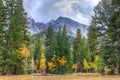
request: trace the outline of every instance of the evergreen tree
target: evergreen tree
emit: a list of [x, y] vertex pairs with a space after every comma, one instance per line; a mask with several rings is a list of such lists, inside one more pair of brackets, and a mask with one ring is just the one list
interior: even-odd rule
[[[21, 66], [19, 65], [21, 63], [22, 64], [23, 64], [22, 61], [21, 61], [17, 58], [18, 54], [16, 53], [16, 49], [17, 49], [22, 46], [23, 42], [24, 43], [26, 44], [28, 39], [28, 35], [27, 28], [26, 23], [27, 25], [26, 15], [23, 8], [23, 2], [24, 1], [20, 0], [15, 1], [17, 0], [12, 0], [11, 3], [13, 5], [9, 6], [11, 7], [10, 20], [10, 24], [9, 31], [10, 35], [9, 33], [10, 38], [9, 42], [10, 40], [10, 48], [9, 48], [11, 53], [10, 54], [12, 59], [14, 59], [14, 64], [12, 64], [14, 69], [13, 72], [13, 74], [21, 73], [21, 70], [20, 72], [16, 72], [19, 71], [17, 70], [21, 68], [22, 70], [22, 65]], [[20, 63], [18, 64], [18, 62]]]
[[97, 35], [98, 31], [97, 29], [95, 20], [94, 19], [91, 23], [91, 24], [88, 29], [88, 42], [91, 55], [92, 61], [94, 61], [94, 58], [97, 53], [97, 48], [96, 47], [98, 44], [98, 39]]
[[0, 18], [1, 16], [1, 20], [3, 20], [4, 21], [0, 21], [0, 23], [3, 25], [0, 25], [0, 29], [3, 29], [1, 30], [2, 34], [1, 32], [1, 38], [2, 42], [0, 43], [2, 44], [1, 51], [2, 49], [1, 53], [2, 51], [1, 58], [1, 74], [3, 75], [9, 73], [7, 72], [11, 70], [7, 70], [8, 65], [9, 66], [8, 62], [9, 64], [9, 60], [11, 62], [9, 59], [8, 61], [9, 53], [9, 42], [10, 44], [9, 37], [9, 31], [8, 33], [9, 27], [9, 22], [10, 14], [10, 10], [11, 9], [7, 8], [11, 6], [7, 3], [9, 3], [11, 2], [7, 0], [3, 2], [7, 2], [5, 3], [7, 4], [4, 3], [4, 5], [2, 0], [0, 1], [1, 5], [1, 12], [2, 10]]
[[38, 70], [39, 68], [40, 63], [39, 65], [40, 61], [39, 63], [40, 60], [40, 56], [37, 55], [40, 55], [41, 51], [41, 41], [40, 36], [41, 35], [37, 34], [35, 36], [35, 41], [34, 42], [35, 46], [34, 59], [34, 60], [35, 67], [36, 65]]
[[75, 38], [73, 42], [73, 62], [75, 63], [79, 62], [80, 52], [80, 46], [82, 46], [81, 43], [81, 38], [82, 40], [81, 36], [82, 38], [80, 29], [77, 29], [76, 37]]
[[[1, 11], [0, 16], [0, 42], [1, 44], [3, 40], [4, 30], [6, 17], [5, 8], [3, 4], [3, 2], [4, 1], [0, 0], [0, 13]], [[2, 47], [2, 46], [1, 45], [1, 47]]]
[[53, 27], [51, 23], [50, 23], [48, 27], [48, 30], [46, 35], [46, 39], [44, 40], [46, 40], [45, 44], [46, 50], [46, 54], [47, 62], [50, 61], [55, 51], [55, 37]]
[[[56, 37], [56, 43], [55, 50], [55, 54], [57, 58], [62, 58], [64, 55], [64, 43], [62, 35], [61, 26], [60, 27]], [[56, 66], [56, 70], [55, 70], [57, 74], [60, 74], [65, 73], [65, 67], [60, 66], [57, 61]]]
[[6, 43], [5, 38], [6, 34], [5, 36], [5, 29], [7, 25], [6, 22], [6, 10], [2, 0], [0, 0], [0, 45], [1, 43], [0, 48], [0, 70], [1, 74], [6, 74], [6, 72], [5, 67], [7, 67], [3, 65], [6, 65], [6, 61], [5, 63], [7, 55], [6, 53], [5, 44]]
[[112, 0], [112, 12], [110, 18], [110, 22], [107, 32], [108, 32], [108, 36], [111, 41], [111, 44], [115, 45], [117, 53], [116, 51], [117, 54], [118, 52], [118, 64], [119, 68], [118, 69], [120, 74], [120, 4], [119, 0]]
[[60, 25], [60, 27], [56, 37], [55, 53], [56, 56], [60, 59], [62, 59], [64, 57], [66, 61], [66, 65], [62, 66], [64, 65], [57, 64], [56, 67], [58, 68], [56, 68], [58, 72], [58, 73], [62, 74], [63, 73], [67, 73], [71, 72], [72, 68], [71, 65], [72, 67], [72, 63], [70, 49], [70, 44], [69, 39], [67, 33], [67, 28], [66, 27], [68, 26], [64, 25], [62, 30]]
[[77, 29], [76, 37], [75, 38], [73, 42], [73, 62], [75, 65], [76, 63], [78, 67], [77, 70], [78, 71], [82, 72], [83, 70], [83, 59], [86, 58], [88, 57], [86, 56], [90, 54], [89, 51], [88, 44], [87, 46], [86, 39], [84, 38], [82, 38], [81, 34], [80, 29]]
[[55, 50], [56, 56], [62, 57], [64, 54], [64, 42], [62, 36], [61, 25], [60, 27], [56, 37], [56, 43]]
[[[3, 26], [4, 30], [3, 35], [4, 33], [4, 39], [3, 37], [4, 41], [3, 39], [4, 43], [4, 50], [2, 52], [6, 53], [3, 55], [2, 55], [4, 59], [3, 60], [3, 64], [5, 65], [2, 65], [2, 74], [17, 74], [24, 73], [24, 71], [23, 67], [24, 63], [23, 64], [22, 60], [20, 60], [18, 56], [20, 55], [15, 51], [18, 49], [21, 47], [22, 47], [23, 42], [25, 44], [27, 44], [29, 40], [28, 31], [27, 33], [27, 28], [26, 24], [27, 26], [26, 14], [24, 13], [23, 4], [22, 0], [10, 0], [12, 1], [6, 0], [4, 4], [6, 6], [2, 7], [5, 9], [6, 16], [5, 14], [6, 19], [5, 26]], [[3, 11], [2, 13], [4, 13]]]
[[62, 39], [63, 43], [63, 49], [64, 53], [63, 51], [65, 57], [67, 60], [67, 62], [68, 66], [67, 67], [69, 72], [71, 70], [72, 62], [71, 58], [70, 45], [69, 38], [67, 34], [67, 30], [66, 27], [68, 26], [64, 25], [63, 28], [62, 35], [63, 41]]
[[[116, 30], [119, 30], [119, 26], [118, 25], [120, 24], [116, 24], [119, 22], [119, 19], [117, 19], [119, 14], [119, 10], [116, 8], [115, 7], [111, 1], [107, 0], [102, 0], [95, 8], [94, 13], [95, 11], [95, 15], [93, 17], [92, 25], [90, 26], [93, 26], [89, 28], [89, 38], [90, 42], [89, 40], [90, 47], [91, 45], [90, 40], [91, 42], [92, 40], [92, 36], [90, 35], [92, 35], [91, 31], [92, 33], [92, 27], [94, 31], [95, 29], [95, 32], [93, 35], [93, 36], [97, 37], [96, 38], [95, 44], [97, 40], [97, 45], [93, 45], [93, 47], [99, 48], [95, 50], [98, 55], [98, 52], [101, 56], [102, 54], [103, 59], [107, 62], [105, 63], [107, 68], [108, 66], [110, 70], [109, 74], [110, 73], [111, 74], [115, 74], [115, 70], [117, 65], [115, 64], [117, 64], [117, 60], [118, 58], [116, 54], [118, 52], [116, 52], [117, 50], [115, 44], [117, 42], [119, 42], [119, 31]], [[117, 4], [119, 4], [118, 2]], [[95, 34], [96, 33], [96, 35], [94, 35]], [[90, 39], [91, 37], [91, 40]]]
[[88, 44], [88, 39], [83, 38], [82, 41], [82, 46], [83, 44], [82, 49], [82, 54], [79, 56], [83, 56], [80, 58], [83, 59], [82, 57], [86, 58], [89, 62], [90, 61], [93, 59], [91, 59], [92, 53], [90, 51], [89, 42]]

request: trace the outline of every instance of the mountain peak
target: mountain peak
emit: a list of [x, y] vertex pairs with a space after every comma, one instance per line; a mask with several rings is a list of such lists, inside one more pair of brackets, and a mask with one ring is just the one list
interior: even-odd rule
[[65, 17], [61, 16], [57, 18], [56, 21], [61, 20], [70, 20], [74, 21], [72, 19]]
[[76, 34], [76, 30], [79, 29], [81, 30], [83, 36], [86, 37], [87, 33], [87, 26], [76, 21], [72, 19], [65, 17], [60, 16], [60, 18], [59, 16], [53, 24], [55, 30], [56, 32], [59, 28], [59, 26], [62, 26], [62, 28], [65, 24], [67, 27], [67, 29], [68, 35], [75, 36]]
[[75, 21], [72, 19], [65, 17], [59, 16], [61, 17], [59, 17], [55, 20], [51, 20], [47, 23], [46, 24], [42, 24], [34, 25], [36, 26], [32, 29], [34, 30], [30, 30], [34, 32], [36, 29], [37, 27], [37, 30], [40, 30], [36, 32], [40, 32], [48, 29], [49, 23], [52, 23], [53, 27], [56, 32], [58, 31], [60, 26], [61, 26], [62, 29], [65, 24], [67, 27], [67, 31], [68, 35], [73, 36], [73, 38], [76, 34], [76, 30], [79, 29], [80, 29], [83, 36], [86, 37], [87, 33], [87, 26], [76, 21]]
[[56, 19], [69, 19], [69, 18], [61, 16]]

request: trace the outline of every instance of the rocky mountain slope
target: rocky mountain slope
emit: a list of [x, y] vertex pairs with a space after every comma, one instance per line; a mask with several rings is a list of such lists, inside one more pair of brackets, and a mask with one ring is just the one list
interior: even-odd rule
[[56, 32], [59, 30], [60, 26], [61, 26], [62, 29], [63, 25], [66, 25], [67, 27], [67, 31], [69, 36], [73, 36], [73, 38], [76, 34], [76, 30], [79, 28], [81, 30], [82, 36], [86, 37], [87, 33], [87, 26], [78, 22], [66, 17], [60, 17], [55, 20], [52, 20], [45, 24], [43, 23], [38, 22], [36, 23], [33, 19], [29, 18], [28, 19], [28, 23], [29, 29], [28, 29], [31, 33], [31, 35], [33, 35], [37, 33], [39, 33], [48, 29], [49, 22], [50, 23], [52, 23], [53, 27]]

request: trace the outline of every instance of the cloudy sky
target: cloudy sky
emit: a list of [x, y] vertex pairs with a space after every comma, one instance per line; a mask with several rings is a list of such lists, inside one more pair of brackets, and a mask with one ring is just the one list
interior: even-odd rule
[[24, 7], [28, 14], [28, 18], [30, 16], [34, 19], [35, 19], [36, 22], [43, 22], [45, 23], [51, 20], [52, 19], [57, 19], [59, 16], [68, 17], [79, 22], [84, 24], [89, 25], [91, 19], [91, 15], [95, 14], [94, 13], [93, 10], [96, 5], [97, 5], [100, 0], [23, 0], [24, 4]]

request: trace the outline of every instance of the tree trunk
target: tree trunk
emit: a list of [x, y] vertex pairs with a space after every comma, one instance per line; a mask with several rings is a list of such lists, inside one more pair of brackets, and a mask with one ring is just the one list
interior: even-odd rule
[[75, 73], [77, 73], [77, 69], [79, 68], [75, 68]]

